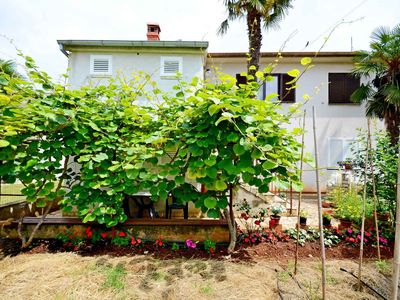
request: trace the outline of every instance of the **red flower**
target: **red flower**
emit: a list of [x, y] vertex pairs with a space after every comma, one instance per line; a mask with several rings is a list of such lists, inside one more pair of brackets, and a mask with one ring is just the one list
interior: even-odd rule
[[355, 242], [355, 239], [351, 237], [350, 239], [349, 237], [349, 241], [353, 243]]
[[137, 244], [140, 244], [141, 243], [141, 239], [139, 237], [137, 240]]
[[243, 212], [242, 214], [241, 212], [241, 217], [244, 218], [248, 215], [247, 214]]
[[249, 242], [249, 238], [246, 237], [244, 240], [247, 244]]
[[255, 224], [259, 226], [260, 226], [260, 222], [261, 221], [257, 220], [253, 222], [255, 223]]
[[103, 239], [105, 239], [107, 237], [107, 233], [104, 232], [100, 234]]
[[160, 247], [163, 246], [163, 242], [161, 241], [160, 240], [158, 244]]
[[131, 244], [134, 245], [137, 243], [137, 242], [134, 237], [131, 239]]
[[119, 237], [124, 237], [127, 235], [125, 233], [121, 231], [120, 233], [119, 231]]
[[365, 232], [365, 236], [368, 237], [372, 236], [371, 235], [369, 232]]
[[87, 235], [88, 238], [91, 238], [93, 234], [92, 232], [88, 232]]
[[215, 252], [215, 249], [211, 247], [210, 246], [209, 252], [212, 254]]
[[248, 220], [249, 217], [247, 215], [243, 217], [245, 219], [243, 220]]
[[70, 234], [69, 239], [73, 239], [73, 236], [71, 235]]

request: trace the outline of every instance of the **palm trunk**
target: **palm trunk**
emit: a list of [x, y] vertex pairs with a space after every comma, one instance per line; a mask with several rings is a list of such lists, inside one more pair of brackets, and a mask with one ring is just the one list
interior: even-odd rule
[[384, 118], [386, 129], [389, 132], [392, 145], [397, 145], [398, 141], [399, 141], [400, 129], [400, 112], [395, 108], [392, 110], [390, 110], [385, 113]]
[[259, 68], [259, 64], [261, 45], [262, 36], [261, 31], [261, 17], [257, 10], [251, 8], [248, 10], [247, 17], [248, 39], [249, 39], [249, 59], [247, 64], [247, 68], [248, 74], [254, 76], [255, 79], [255, 74]]

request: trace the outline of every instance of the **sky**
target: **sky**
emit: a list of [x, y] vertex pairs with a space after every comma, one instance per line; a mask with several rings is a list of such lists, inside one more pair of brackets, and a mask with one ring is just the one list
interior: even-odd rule
[[[248, 52], [248, 43], [245, 20], [232, 22], [227, 34], [221, 37], [217, 33], [218, 25], [227, 17], [222, 0], [49, 0], [1, 0], [0, 37], [0, 59], [17, 59], [15, 47], [34, 58], [39, 66], [57, 80], [59, 75], [66, 72], [67, 59], [59, 50], [56, 39], [91, 39], [146, 40], [146, 23], [151, 22], [159, 23], [161, 28], [161, 40], [209, 41], [208, 52]], [[293, 0], [293, 6], [280, 24], [280, 28], [263, 31], [262, 51], [277, 51], [285, 44], [284, 51], [315, 51], [321, 47], [329, 34], [333, 31], [322, 50], [327, 51], [346, 51], [368, 49], [371, 31], [380, 26], [393, 27], [399, 23], [400, 0]]]

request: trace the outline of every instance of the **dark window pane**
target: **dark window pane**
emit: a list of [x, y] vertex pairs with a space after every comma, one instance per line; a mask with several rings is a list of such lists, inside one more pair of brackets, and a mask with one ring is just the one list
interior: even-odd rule
[[360, 79], [352, 76], [350, 73], [328, 73], [329, 89], [329, 103], [334, 104], [346, 104], [353, 103], [350, 99], [351, 94], [360, 86]]
[[247, 77], [245, 76], [239, 75], [241, 74], [236, 74], [236, 81], [237, 79], [236, 85], [239, 86], [241, 84], [246, 84], [247, 82]]
[[290, 76], [289, 75], [284, 73], [285, 74], [280, 74], [280, 88], [279, 92], [281, 101], [284, 102], [289, 103], [293, 103], [296, 101], [295, 96], [295, 89], [288, 89], [294, 84], [286, 84], [294, 79]]

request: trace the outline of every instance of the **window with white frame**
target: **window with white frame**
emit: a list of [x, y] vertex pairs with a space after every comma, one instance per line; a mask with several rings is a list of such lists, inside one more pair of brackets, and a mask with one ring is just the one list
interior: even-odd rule
[[93, 75], [98, 75], [102, 76], [107, 75], [112, 75], [112, 56], [110, 55], [91, 55], [90, 58], [90, 74]]
[[274, 73], [269, 75], [267, 79], [263, 84], [262, 91], [262, 96], [264, 100], [268, 95], [273, 94], [277, 94], [278, 96], [271, 99], [272, 100], [279, 100], [283, 103], [294, 103], [296, 99], [295, 98], [295, 89], [290, 87], [292, 86], [287, 82], [290, 82], [294, 79], [285, 73]]
[[167, 56], [169, 57], [163, 56], [165, 57], [161, 57], [160, 76], [163, 77], [170, 77], [175, 78], [177, 75], [177, 73], [183, 73], [183, 62], [182, 57], [173, 57]]
[[334, 168], [338, 166], [338, 162], [353, 158], [352, 151], [351, 151], [353, 147], [356, 152], [358, 148], [357, 140], [354, 138], [338, 138], [334, 137], [336, 138], [329, 138], [329, 149], [328, 168]]

